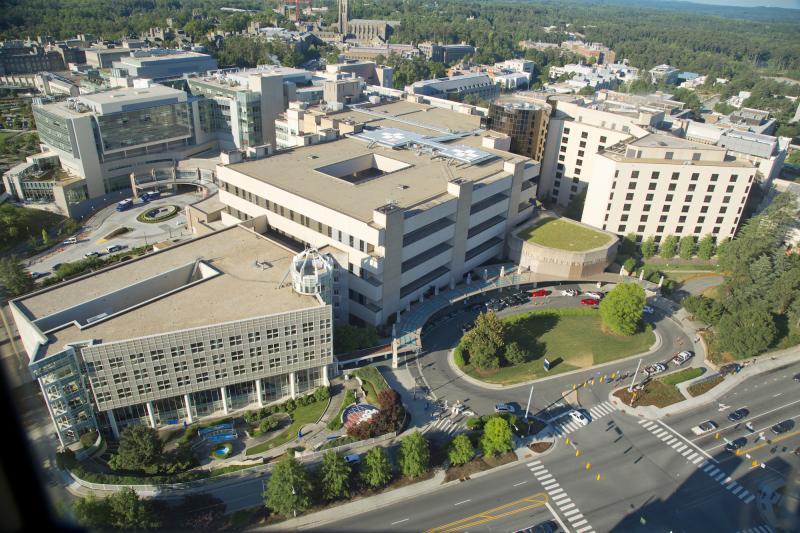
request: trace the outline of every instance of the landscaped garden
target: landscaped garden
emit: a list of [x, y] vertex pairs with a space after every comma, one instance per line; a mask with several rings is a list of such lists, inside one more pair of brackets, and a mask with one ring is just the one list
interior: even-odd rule
[[610, 243], [611, 237], [604, 233], [564, 219], [546, 218], [532, 227], [521, 230], [517, 235], [523, 240], [546, 247], [577, 252], [591, 250]]
[[623, 388], [615, 392], [614, 395], [627, 405], [632, 407], [651, 406], [662, 408], [681, 401], [685, 399], [675, 385], [665, 383], [659, 380], [652, 380], [640, 391], [629, 392], [627, 388]]
[[[480, 368], [464, 357], [464, 340], [456, 347], [455, 361], [471, 377], [492, 383], [509, 384], [521, 382], [551, 374], [593, 366], [647, 351], [654, 343], [655, 337], [649, 326], [630, 336], [619, 335], [608, 330], [604, 325], [599, 311], [592, 309], [552, 309], [545, 311], [536, 311], [519, 314], [502, 320], [506, 327], [505, 340], [506, 346], [516, 343], [522, 353], [519, 362], [494, 368]], [[551, 364], [551, 371], [544, 370], [543, 364], [545, 357]]]
[[[306, 424], [317, 422], [325, 411], [329, 403], [328, 396], [320, 394], [319, 396], [315, 395], [303, 397], [293, 400], [280, 404], [285, 407], [291, 418], [291, 423], [287, 425], [283, 431], [276, 436], [247, 449], [245, 454], [249, 456], [265, 452], [279, 446], [287, 443], [296, 438], [298, 431]], [[261, 421], [273, 416], [274, 411], [270, 407], [254, 412], [250, 412], [245, 415], [245, 419], [249, 421], [256, 421], [259, 426]], [[252, 417], [250, 413], [257, 413]]]

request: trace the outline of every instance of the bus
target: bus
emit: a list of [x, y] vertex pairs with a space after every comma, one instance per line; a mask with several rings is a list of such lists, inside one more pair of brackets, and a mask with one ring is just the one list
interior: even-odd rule
[[116, 209], [118, 211], [124, 211], [133, 207], [133, 200], [131, 199], [126, 199], [121, 201], [117, 204]]

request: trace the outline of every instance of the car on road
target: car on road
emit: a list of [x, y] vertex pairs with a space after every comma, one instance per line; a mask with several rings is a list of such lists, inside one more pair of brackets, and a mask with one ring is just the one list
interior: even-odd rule
[[578, 423], [581, 426], [585, 426], [589, 424], [589, 420], [584, 414], [577, 410], [573, 410], [568, 413], [568, 417], [574, 422]]
[[91, 251], [84, 254], [85, 259], [86, 258], [95, 257], [100, 257], [101, 255], [101, 253], [96, 251]]
[[681, 365], [690, 359], [694, 354], [690, 351], [681, 351], [673, 358], [671, 362], [676, 365]]
[[741, 420], [749, 415], [749, 410], [745, 408], [739, 408], [728, 415], [728, 420], [735, 422]]
[[789, 431], [793, 428], [795, 424], [793, 420], [787, 419], [776, 424], [771, 427], [771, 430], [774, 434], [779, 435], [785, 433]]
[[654, 313], [654, 309], [650, 306], [646, 305], [643, 308], [643, 312], [646, 314], [652, 314]]
[[64, 245], [68, 245], [77, 244], [77, 241], [78, 242], [76, 237], [71, 237], [63, 241], [63, 243]]
[[117, 244], [117, 245], [108, 246], [106, 250], [108, 254], [126, 249], [127, 247], [126, 245], [122, 245]]
[[559, 530], [559, 526], [556, 522], [552, 520], [541, 522], [533, 526], [518, 530], [514, 533], [555, 533]]
[[357, 464], [361, 462], [361, 459], [360, 454], [351, 454], [344, 457], [345, 461], [349, 464]]
[[664, 363], [655, 363], [650, 365], [645, 368], [645, 372], [648, 374], [656, 374], [664, 372], [668, 369], [667, 365]]
[[548, 296], [551, 292], [545, 289], [539, 289], [531, 292], [532, 297], [541, 297]]
[[702, 435], [710, 432], [716, 430], [719, 426], [713, 420], [708, 420], [698, 425], [691, 428], [692, 433], [696, 435]]
[[604, 297], [604, 293], [598, 292], [586, 292], [585, 295], [586, 296], [590, 298], [598, 299], [602, 299]]
[[496, 413], [515, 413], [516, 411], [515, 407], [511, 405], [503, 403], [499, 403], [501, 404], [496, 404], [494, 409]]
[[562, 296], [568, 296], [572, 297], [578, 295], [578, 291], [574, 289], [565, 289], [561, 291]]
[[799, 382], [800, 382], [800, 373], [798, 374], [797, 374], [793, 377], [794, 381]]
[[580, 301], [581, 305], [594, 306], [595, 306], [599, 305], [600, 301], [599, 299], [589, 298], [585, 298]]
[[31, 272], [30, 273], [30, 277], [35, 280], [49, 275], [49, 272], [41, 272], [33, 271]]
[[727, 451], [734, 453], [738, 450], [744, 447], [747, 443], [747, 437], [740, 437], [734, 440], [727, 443], [725, 447]]
[[742, 370], [742, 365], [738, 363], [731, 363], [725, 365], [720, 368], [720, 375], [725, 376], [731, 374], [735, 374]]

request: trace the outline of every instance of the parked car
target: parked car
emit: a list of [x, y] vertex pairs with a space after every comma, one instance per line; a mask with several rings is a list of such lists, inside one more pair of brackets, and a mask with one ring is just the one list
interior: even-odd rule
[[573, 410], [568, 413], [569, 418], [573, 421], [577, 423], [581, 426], [585, 426], [589, 424], [589, 420], [584, 414], [577, 410]]
[[677, 365], [681, 365], [690, 359], [694, 354], [690, 351], [681, 351], [672, 359], [672, 363]]
[[495, 405], [495, 412], [498, 413], [515, 413], [516, 410], [514, 406], [508, 404], [502, 403]]
[[583, 305], [591, 306], [595, 306], [599, 305], [600, 301], [599, 299], [589, 298], [584, 298], [579, 302]]
[[78, 242], [76, 237], [71, 237], [63, 241], [63, 244], [66, 245], [77, 244], [77, 242]]
[[667, 365], [663, 363], [655, 363], [650, 365], [645, 368], [645, 372], [649, 374], [656, 374], [664, 372], [668, 369]]
[[725, 376], [731, 374], [735, 374], [742, 370], [742, 365], [738, 363], [731, 363], [725, 365], [720, 368], [720, 375]]
[[545, 289], [539, 289], [537, 290], [532, 291], [531, 295], [534, 297], [541, 297], [548, 296], [551, 292]]
[[749, 410], [745, 408], [739, 408], [728, 415], [728, 420], [735, 422], [741, 420], [749, 415]]
[[746, 445], [747, 441], [746, 437], [741, 437], [727, 443], [725, 447], [727, 451], [734, 453]]
[[84, 257], [88, 258], [93, 257], [100, 257], [100, 252], [95, 251], [91, 251], [84, 254]]
[[574, 289], [566, 289], [561, 291], [562, 296], [568, 296], [572, 297], [578, 295], [578, 291]]
[[107, 253], [113, 253], [122, 250], [126, 249], [127, 247], [126, 245], [122, 245], [116, 244], [118, 245], [113, 245], [106, 248]]
[[585, 295], [586, 296], [590, 298], [598, 299], [602, 299], [604, 297], [604, 293], [598, 292], [586, 292]]
[[35, 280], [46, 276], [49, 275], [49, 272], [40, 272], [32, 271], [34, 272], [30, 272], [30, 277]]
[[793, 377], [794, 381], [799, 382], [800, 382], [800, 372]]
[[771, 427], [771, 430], [774, 434], [779, 435], [789, 431], [793, 428], [795, 424], [793, 420], [787, 419], [776, 424]]
[[515, 533], [554, 533], [558, 531], [559, 527], [557, 523], [553, 520], [549, 520], [544, 522], [541, 522], [529, 528], [523, 529]]
[[646, 305], [643, 308], [643, 312], [646, 314], [652, 314], [654, 313], [654, 309], [650, 306]]
[[713, 420], [708, 420], [700, 424], [691, 428], [691, 431], [696, 435], [702, 435], [715, 430], [719, 427]]
[[357, 464], [361, 462], [361, 459], [359, 454], [349, 454], [351, 455], [346, 455], [344, 459], [349, 464]]

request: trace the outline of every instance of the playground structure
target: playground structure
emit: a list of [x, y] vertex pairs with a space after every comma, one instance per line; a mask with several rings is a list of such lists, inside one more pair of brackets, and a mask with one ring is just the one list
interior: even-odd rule
[[229, 442], [237, 439], [238, 437], [237, 433], [233, 426], [233, 422], [228, 422], [215, 425], [207, 428], [199, 429], [198, 434], [203, 441], [213, 443]]

